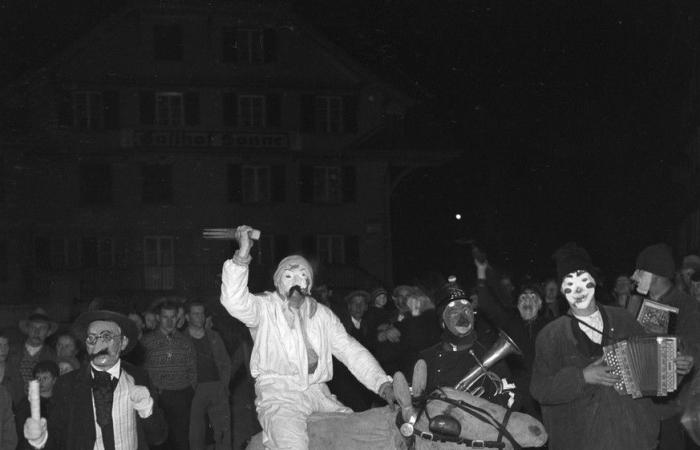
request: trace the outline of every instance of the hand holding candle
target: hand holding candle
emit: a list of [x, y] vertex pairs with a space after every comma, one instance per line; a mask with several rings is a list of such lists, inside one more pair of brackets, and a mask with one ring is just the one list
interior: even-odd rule
[[38, 380], [30, 380], [29, 385], [28, 396], [30, 405], [31, 413], [31, 418], [35, 420], [39, 421], [41, 417], [40, 406], [40, 385]]

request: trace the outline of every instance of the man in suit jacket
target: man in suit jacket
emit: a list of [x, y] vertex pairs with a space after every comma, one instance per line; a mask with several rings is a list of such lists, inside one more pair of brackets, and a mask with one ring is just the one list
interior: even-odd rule
[[47, 417], [39, 420], [28, 418], [24, 425], [24, 435], [34, 448], [76, 450], [113, 449], [136, 450], [147, 449], [149, 444], [158, 444], [164, 441], [167, 435], [167, 430], [162, 413], [155, 404], [147, 374], [143, 371], [120, 359], [121, 354], [127, 352], [136, 344], [138, 332], [133, 322], [125, 315], [107, 310], [85, 312], [75, 321], [75, 335], [85, 339], [89, 363], [77, 370], [60, 377], [55, 386], [52, 404]]

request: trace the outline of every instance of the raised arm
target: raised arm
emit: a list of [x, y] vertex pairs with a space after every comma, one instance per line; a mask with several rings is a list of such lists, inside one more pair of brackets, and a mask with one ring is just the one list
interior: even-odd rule
[[251, 260], [250, 251], [254, 242], [251, 237], [252, 228], [243, 224], [236, 229], [235, 238], [239, 244], [239, 248], [235, 253], [232, 259], [226, 261], [222, 269], [221, 302], [228, 312], [249, 327], [256, 327], [259, 321], [260, 311], [260, 300], [248, 291], [248, 267]]

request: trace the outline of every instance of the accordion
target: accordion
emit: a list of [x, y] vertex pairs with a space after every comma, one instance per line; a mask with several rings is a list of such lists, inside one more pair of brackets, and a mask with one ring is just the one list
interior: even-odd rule
[[645, 396], [664, 396], [677, 389], [677, 378], [675, 361], [678, 343], [676, 336], [638, 336], [603, 347], [603, 359], [621, 379], [613, 386], [622, 395], [631, 395], [633, 399]]

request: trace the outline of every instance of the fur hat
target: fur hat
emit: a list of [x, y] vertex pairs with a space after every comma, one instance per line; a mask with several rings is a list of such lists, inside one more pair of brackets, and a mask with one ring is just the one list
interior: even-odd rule
[[568, 242], [558, 249], [553, 255], [557, 268], [558, 280], [560, 284], [566, 275], [581, 270], [585, 271], [592, 275], [596, 272], [591, 260], [590, 256], [586, 250], [572, 242]]
[[290, 255], [281, 260], [273, 276], [274, 284], [278, 291], [281, 289], [283, 272], [290, 269], [297, 267], [304, 269], [308, 272], [309, 282], [308, 290], [311, 291], [313, 284], [313, 271], [309, 262], [303, 257], [299, 255]]
[[666, 278], [673, 279], [675, 274], [675, 264], [670, 246], [664, 243], [659, 243], [646, 247], [638, 256], [636, 262], [636, 269], [641, 270]]
[[48, 336], [52, 335], [58, 330], [58, 326], [57, 322], [51, 320], [48, 316], [46, 312], [43, 308], [36, 308], [27, 318], [19, 321], [19, 327], [21, 331], [25, 334], [29, 334], [29, 326], [31, 322], [39, 321], [47, 323], [49, 325], [49, 329], [47, 335]]

